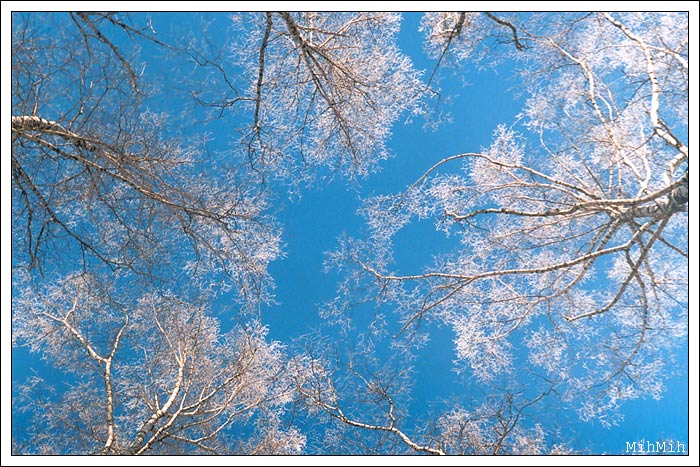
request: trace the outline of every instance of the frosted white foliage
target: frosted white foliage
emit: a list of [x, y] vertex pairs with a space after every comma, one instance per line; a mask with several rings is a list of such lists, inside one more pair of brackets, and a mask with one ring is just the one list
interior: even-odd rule
[[379, 162], [389, 156], [385, 145], [393, 124], [406, 112], [419, 112], [418, 102], [422, 89], [419, 72], [414, 69], [409, 59], [399, 51], [395, 43], [401, 20], [400, 14], [375, 12], [337, 12], [295, 13], [246, 14], [234, 17], [234, 23], [245, 30], [231, 49], [246, 71], [253, 118], [242, 139], [254, 164], [284, 177], [306, 172], [317, 166], [338, 170], [352, 177], [363, 176], [376, 169]]
[[481, 31], [477, 29], [480, 21], [480, 14], [472, 12], [428, 12], [422, 16], [420, 30], [425, 33], [425, 48], [431, 58], [438, 59], [450, 52], [458, 62], [468, 58], [481, 38]]
[[[126, 303], [115, 299], [114, 285], [87, 274], [73, 274], [44, 289], [24, 289], [14, 300], [13, 322], [17, 345], [27, 345], [79, 384], [77, 388], [61, 390], [58, 397], [48, 396], [43, 389], [30, 381], [23, 385], [30, 403], [24, 407], [36, 426], [29, 431], [34, 448], [56, 453], [171, 454], [236, 453], [236, 446], [227, 441], [230, 434], [268, 411], [280, 410], [293, 400], [291, 389], [295, 376], [280, 343], [266, 341], [267, 329], [258, 325], [237, 326], [225, 333], [220, 331], [218, 320], [207, 315], [203, 307], [190, 304], [168, 293], [148, 294]], [[299, 453], [304, 447], [304, 438], [296, 428], [263, 423], [266, 430], [263, 440], [266, 453], [282, 454]], [[61, 430], [62, 420], [80, 417], [82, 424]]]
[[460, 408], [452, 411], [441, 416], [438, 421], [438, 425], [442, 441], [460, 454], [467, 453], [471, 449], [487, 446], [487, 435], [484, 425], [483, 419], [477, 415], [471, 413], [464, 409]]
[[291, 456], [304, 454], [307, 436], [294, 426], [288, 427], [284, 426], [282, 421], [277, 413], [273, 412], [266, 414], [258, 420], [255, 428], [257, 432], [251, 440], [243, 444], [240, 452], [249, 455], [260, 455]]
[[547, 454], [547, 446], [545, 433], [540, 424], [528, 429], [518, 424], [518, 420], [513, 418], [516, 412], [509, 402], [490, 401], [469, 411], [460, 407], [442, 415], [437, 422], [441, 445], [445, 447], [447, 454], [454, 455], [540, 455]]
[[[41, 356], [56, 374], [52, 386], [39, 374], [13, 384], [13, 412], [26, 418], [24, 451], [30, 454], [225, 454], [300, 455], [311, 449], [328, 452], [531, 455], [571, 453], [546, 439], [548, 427], [528, 419], [544, 398], [608, 427], [620, 422], [620, 408], [633, 399], [661, 399], [678, 357], [688, 338], [689, 66], [688, 13], [586, 13], [428, 12], [419, 25], [434, 68], [425, 77], [397, 47], [401, 14], [378, 12], [255, 12], [226, 17], [235, 35], [211, 39], [205, 26], [188, 46], [164, 44], [149, 23], [137, 26], [123, 13], [13, 14], [11, 131], [12, 223], [12, 343]], [[495, 126], [490, 145], [443, 157], [401, 193], [373, 195], [358, 212], [368, 222], [366, 239], [343, 238], [325, 264], [342, 274], [338, 295], [320, 312], [324, 324], [340, 326], [340, 344], [311, 336], [303, 354], [294, 356], [280, 343], [269, 339], [260, 306], [273, 300], [268, 264], [283, 255], [283, 240], [269, 195], [281, 184], [294, 188], [341, 174], [353, 179], [376, 172], [388, 156], [392, 125], [425, 111], [425, 96], [441, 99], [440, 70], [465, 64], [495, 65], [507, 59], [516, 65], [523, 108], [514, 121]], [[467, 409], [453, 404], [433, 421], [412, 419], [409, 397], [417, 359], [442, 325], [454, 347], [454, 368], [484, 395]], [[172, 75], [162, 76], [165, 67], [136, 66], [141, 45], [150, 57], [166, 51], [178, 62]], [[206, 109], [179, 113], [180, 90]], [[185, 61], [207, 76], [190, 88], [200, 75], [178, 76]], [[413, 232], [422, 232], [408, 242], [417, 255], [395, 253]], [[210, 151], [212, 139], [229, 142], [228, 150]], [[418, 254], [431, 258], [420, 268], [413, 261]], [[301, 412], [309, 429], [295, 427]], [[450, 362], [430, 362], [444, 370]]]
[[465, 193], [471, 188], [463, 177], [458, 175], [443, 175], [435, 178], [427, 189], [427, 195], [435, 200], [439, 206], [444, 206], [449, 210], [453, 211], [466, 209], [469, 207], [468, 200], [459, 195]]
[[570, 362], [566, 362], [567, 344], [563, 337], [557, 335], [546, 329], [539, 329], [531, 334], [526, 343], [530, 351], [528, 358], [531, 363], [536, 366], [545, 370], [549, 374], [564, 380], [567, 376], [567, 366]]
[[[626, 400], [662, 397], [665, 379], [674, 372], [673, 357], [687, 337], [688, 253], [687, 220], [688, 186], [688, 16], [684, 13], [580, 13], [467, 16], [435, 13], [424, 16], [423, 25], [436, 58], [444, 51], [459, 19], [470, 25], [491, 23], [508, 47], [504, 53], [521, 62], [520, 78], [528, 95], [522, 114], [514, 125], [499, 124], [494, 130], [492, 145], [479, 151], [452, 155], [433, 165], [401, 194], [372, 198], [363, 212], [368, 220], [370, 241], [386, 248], [344, 255], [346, 261], [359, 267], [351, 286], [341, 292], [362, 290], [360, 276], [373, 285], [365, 290], [393, 290], [378, 298], [394, 307], [403, 333], [427, 320], [437, 320], [453, 329], [457, 367], [484, 382], [533, 373], [552, 383], [564, 400], [585, 418], [615, 424], [618, 410]], [[436, 260], [419, 270], [391, 272], [394, 238], [428, 216], [446, 235], [458, 237], [459, 243], [425, 244]], [[462, 32], [449, 44], [477, 57], [484, 44], [459, 45]]]
[[475, 319], [458, 321], [453, 324], [456, 335], [455, 344], [457, 357], [468, 361], [471, 368], [476, 376], [483, 381], [488, 381], [497, 375], [511, 370], [511, 356], [509, 351], [511, 346], [506, 340], [497, 335], [486, 334], [481, 326], [483, 323]]
[[[206, 289], [234, 290], [245, 305], [270, 299], [271, 282], [266, 265], [280, 255], [280, 232], [268, 214], [267, 194], [260, 186], [260, 177], [241, 167], [240, 155], [222, 149], [218, 152], [208, 151], [206, 129], [191, 131], [192, 116], [152, 109], [158, 103], [148, 79], [161, 80], [158, 67], [153, 75], [137, 76], [135, 52], [142, 47], [162, 47], [156, 51], [173, 50], [153, 37], [151, 27], [134, 26], [125, 14], [92, 12], [69, 14], [30, 14], [13, 16], [12, 66], [15, 71], [12, 86], [12, 181], [13, 267], [26, 268], [38, 276], [81, 270], [97, 274], [128, 271], [136, 277], [161, 284], [178, 282], [186, 274], [185, 282]], [[114, 35], [126, 32], [133, 39], [113, 44]], [[165, 108], [179, 104], [171, 93]], [[169, 84], [180, 77], [170, 76]]]

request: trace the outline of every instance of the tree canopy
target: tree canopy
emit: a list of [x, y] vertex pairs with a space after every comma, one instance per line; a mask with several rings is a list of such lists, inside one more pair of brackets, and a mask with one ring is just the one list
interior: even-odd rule
[[[630, 400], [662, 400], [670, 377], [688, 378], [689, 236], [689, 14], [685, 12], [587, 13], [430, 12], [415, 21], [412, 47], [401, 37], [405, 14], [377, 12], [123, 13], [117, 12], [13, 12], [11, 44], [11, 150], [8, 177], [11, 181], [12, 348], [35, 373], [20, 372], [12, 380], [13, 453], [20, 454], [276, 454], [602, 454], [589, 444], [571, 444], [571, 434], [546, 415], [553, 410], [570, 420], [610, 427], [620, 423]], [[276, 303], [275, 288], [283, 281], [304, 279], [275, 276], [272, 265], [288, 254], [287, 210], [313, 191], [335, 186], [354, 190], [361, 206], [358, 212], [341, 212], [348, 229], [322, 263], [306, 264], [338, 278], [337, 290], [328, 291], [304, 334], [271, 338], [267, 310], [277, 307], [296, 317], [295, 303]], [[445, 153], [433, 140], [452, 126], [467, 135], [475, 131], [452, 117], [452, 100], [479, 90], [478, 69], [498, 71], [514, 82], [518, 114], [492, 128], [488, 144]], [[421, 365], [454, 369], [458, 383], [447, 402], [415, 396], [433, 388], [419, 378]], [[402, 124], [420, 131], [425, 158], [392, 150], [393, 132]], [[388, 160], [415, 168], [416, 178], [397, 191], [380, 189]], [[445, 337], [444, 355], [425, 356], [427, 342]], [[463, 112], [487, 115], [491, 109], [473, 107]], [[405, 248], [407, 237], [420, 251]]]

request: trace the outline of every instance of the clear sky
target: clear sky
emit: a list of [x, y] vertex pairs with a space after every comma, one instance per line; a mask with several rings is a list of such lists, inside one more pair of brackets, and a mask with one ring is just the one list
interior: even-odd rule
[[[286, 343], [320, 327], [319, 307], [336, 296], [337, 273], [323, 273], [323, 261], [326, 253], [335, 249], [341, 235], [359, 235], [363, 228], [363, 220], [356, 212], [365, 196], [395, 193], [406, 187], [437, 161], [454, 154], [478, 150], [491, 144], [493, 129], [501, 122], [512, 123], [522, 108], [522, 98], [519, 94], [518, 83], [512, 79], [512, 65], [506, 64], [494, 70], [479, 70], [467, 64], [460, 76], [440, 81], [444, 94], [456, 97], [446, 108], [452, 116], [452, 123], [444, 124], [436, 131], [423, 129], [421, 120], [407, 125], [396, 124], [388, 147], [395, 157], [381, 164], [381, 171], [354, 185], [339, 178], [313, 188], [303, 188], [298, 196], [288, 197], [283, 189], [278, 190], [278, 205], [275, 211], [282, 226], [286, 256], [270, 264], [270, 271], [276, 282], [276, 304], [267, 306], [262, 310], [263, 320], [270, 328], [269, 337]], [[595, 423], [584, 423], [565, 413], [551, 415], [560, 423], [562, 440], [586, 452], [624, 454], [625, 442], [643, 439], [673, 439], [688, 443], [688, 406], [689, 390], [687, 376], [670, 379], [664, 398], [659, 401], [640, 400], [625, 404], [622, 408], [624, 419], [619, 426], [607, 429]], [[455, 357], [452, 330], [433, 325], [430, 343], [419, 353], [416, 363], [417, 376], [410, 408], [412, 416], [417, 419], [433, 410], [432, 402], [458, 396], [470, 386], [461, 383], [452, 363]], [[421, 227], [409, 235], [397, 237], [396, 261], [402, 268], [419, 270], [428, 263], [435, 250], [424, 248], [427, 242], [443, 242], [446, 248], [450, 243], [432, 229]], [[422, 35], [417, 30], [420, 14], [407, 13], [403, 22], [399, 42], [403, 51], [411, 57], [418, 68], [429, 68], [431, 64], [422, 50]], [[22, 349], [12, 355], [12, 380], [20, 380], [33, 367], [44, 368]], [[9, 313], [3, 313], [3, 362], [7, 357]], [[6, 246], [10, 230], [3, 227], [3, 273], [9, 273]], [[8, 195], [9, 174], [3, 160], [3, 198]], [[7, 280], [3, 277], [3, 310], [9, 310]], [[687, 355], [680, 355], [678, 366], [681, 374], [687, 374]], [[3, 226], [9, 220], [9, 202], [3, 199]], [[23, 422], [20, 415], [13, 414], [13, 425], [21, 426]], [[156, 29], [166, 24], [162, 17], [153, 21]], [[9, 84], [3, 70], [3, 97]], [[3, 69], [7, 70], [5, 48], [3, 44]], [[3, 153], [9, 138], [3, 132]], [[214, 144], [226, 144], [225, 138], [217, 138]], [[3, 369], [3, 392], [7, 386]], [[3, 396], [3, 414], [8, 409]], [[182, 17], [167, 16], [169, 22]], [[6, 120], [9, 106], [3, 106]], [[159, 66], [156, 60], [148, 66]]]
[[[518, 84], [511, 75], [512, 65], [506, 64], [496, 70], [478, 70], [468, 64], [459, 79], [440, 81], [446, 95], [457, 96], [448, 107], [453, 123], [442, 126], [437, 131], [423, 130], [421, 122], [395, 126], [390, 146], [396, 157], [382, 164], [382, 171], [361, 183], [360, 195], [397, 193], [414, 181], [430, 166], [449, 155], [478, 150], [491, 144], [493, 129], [501, 122], [513, 122], [522, 108], [522, 100], [517, 98]], [[276, 296], [281, 305], [265, 310], [265, 318], [270, 326], [271, 336], [284, 341], [288, 336], [313, 330], [319, 321], [317, 306], [335, 297], [334, 279], [320, 270], [324, 252], [335, 249], [337, 237], [361, 231], [361, 218], [353, 214], [361, 205], [357, 192], [341, 183], [335, 182], [330, 185], [304, 192], [300, 200], [289, 203], [282, 215], [287, 245], [287, 258], [271, 264], [271, 271], [278, 281]], [[619, 426], [607, 429], [595, 423], [584, 423], [562, 413], [566, 425], [561, 436], [578, 449], [589, 452], [619, 454], [624, 453], [625, 441], [669, 437], [682, 440], [688, 440], [688, 383], [686, 378], [678, 377], [669, 381], [666, 397], [660, 401], [647, 400], [630, 402], [621, 409], [625, 419]], [[451, 363], [454, 358], [453, 335], [449, 329], [436, 328], [429, 343], [416, 365], [419, 369], [412, 408], [419, 419], [424, 402], [448, 398], [464, 388], [459, 385]], [[429, 262], [434, 251], [434, 241], [445, 241], [429, 227], [421, 230], [419, 235], [401, 237], [396, 248], [396, 262], [408, 270], [419, 270]], [[417, 32], [420, 14], [405, 14], [400, 37], [401, 48], [414, 59], [417, 66], [430, 67], [422, 51], [421, 37]]]

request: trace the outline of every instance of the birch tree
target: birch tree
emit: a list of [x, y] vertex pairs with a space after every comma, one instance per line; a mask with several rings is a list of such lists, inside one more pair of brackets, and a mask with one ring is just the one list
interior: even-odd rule
[[[265, 265], [279, 254], [279, 232], [264, 213], [267, 201], [255, 181], [221, 155], [207, 153], [201, 141], [184, 141], [179, 135], [178, 123], [172, 115], [151, 110], [146, 99], [151, 85], [135, 75], [136, 59], [118, 50], [93, 21], [88, 28], [76, 19], [90, 16], [73, 14], [77, 27], [52, 27], [52, 21], [60, 21], [56, 14], [43, 17], [17, 15], [13, 46], [12, 174], [13, 202], [13, 265], [48, 274], [61, 270], [125, 269], [151, 281], [168, 281], [187, 271], [193, 279], [219, 274], [220, 282], [236, 285], [242, 297], [263, 297], [269, 281]], [[117, 16], [107, 18], [122, 25]], [[45, 28], [57, 34], [46, 35]]]
[[[61, 383], [51, 388], [41, 375], [17, 383], [12, 406], [30, 421], [29, 428], [14, 444], [20, 452], [63, 454], [145, 454], [261, 452], [298, 453], [304, 446], [304, 436], [285, 424], [280, 412], [291, 396], [283, 381], [285, 357], [278, 344], [265, 341], [265, 329], [247, 313], [269, 298], [271, 284], [266, 265], [280, 253], [279, 231], [266, 213], [266, 192], [227, 154], [208, 153], [204, 138], [191, 142], [179, 136], [185, 123], [172, 114], [152, 110], [155, 82], [143, 76], [135, 53], [138, 44], [166, 48], [146, 27], [136, 27], [126, 14], [13, 14], [12, 73], [12, 191], [13, 345], [27, 347], [56, 368]], [[206, 303], [222, 291], [230, 291], [238, 300], [226, 312], [241, 316], [240, 325], [223, 332]], [[233, 426], [253, 433], [245, 437], [231, 435]], [[268, 421], [255, 431], [240, 426]]]
[[[508, 387], [490, 386], [484, 398], [461, 394], [448, 402], [412, 398], [412, 389], [419, 374], [415, 356], [397, 350], [384, 357], [368, 349], [365, 342], [357, 342], [351, 354], [346, 349], [350, 336], [344, 336], [345, 346], [338, 346], [332, 340], [313, 335], [308, 340], [302, 357], [295, 360], [296, 372], [295, 386], [310, 417], [317, 421], [330, 420], [329, 424], [317, 423], [320, 428], [314, 436], [322, 441], [317, 454], [348, 455], [546, 455], [575, 453], [552, 428], [551, 424], [539, 419], [542, 401], [550, 395], [553, 385], [538, 393], [532, 391], [530, 382]], [[416, 418], [411, 405], [420, 405], [421, 415]], [[430, 361], [435, 365], [442, 365], [441, 361]]]
[[[297, 454], [304, 450], [305, 438], [298, 430], [280, 424], [280, 413], [293, 397], [292, 373], [287, 371], [288, 360], [279, 343], [267, 341], [265, 327], [240, 325], [221, 333], [218, 320], [208, 315], [207, 310], [166, 293], [145, 295], [130, 303], [90, 275], [76, 274], [42, 290], [23, 289], [14, 300], [13, 328], [16, 344], [28, 346], [53, 363], [61, 376], [55, 394], [45, 391], [46, 381], [37, 376], [16, 389], [28, 403], [18, 403], [31, 421], [25, 454], [250, 454], [254, 453]], [[257, 425], [258, 414], [267, 422]]]
[[[307, 435], [293, 424], [300, 406], [306, 421], [321, 424], [312, 452], [378, 454], [532, 454], [568, 452], [537, 419], [537, 406], [555, 396], [583, 418], [614, 425], [622, 401], [643, 397], [660, 398], [672, 362], [687, 337], [689, 160], [688, 147], [688, 15], [681, 13], [606, 13], [532, 14], [446, 12], [425, 14], [420, 26], [433, 67], [424, 76], [396, 46], [401, 15], [375, 12], [259, 12], [230, 17], [232, 37], [212, 38], [205, 29], [182, 33], [183, 41], [164, 41], [146, 16], [117, 13], [13, 14], [11, 152], [13, 271], [12, 340], [42, 356], [61, 377], [49, 381], [40, 375], [15, 385], [12, 410], [30, 422], [25, 438], [13, 441], [16, 452], [52, 454], [297, 454], [309, 451]], [[514, 60], [527, 98], [517, 121], [496, 127], [490, 146], [444, 156], [401, 193], [368, 198], [361, 211], [367, 222], [366, 238], [345, 238], [327, 262], [345, 275], [336, 299], [321, 311], [323, 323], [347, 322], [350, 307], [374, 301], [376, 317], [357, 342], [342, 339], [324, 348], [319, 339], [295, 356], [268, 339], [259, 312], [262, 303], [272, 303], [274, 285], [266, 266], [282, 255], [281, 232], [273, 216], [270, 181], [293, 187], [342, 174], [354, 181], [375, 172], [387, 157], [392, 125], [425, 112], [425, 97], [441, 97], [440, 81], [470, 60], [489, 66]], [[414, 350], [428, 341], [422, 324], [435, 322], [453, 329], [457, 368], [495, 391], [479, 400], [462, 400], [426, 419], [414, 420], [409, 408]], [[421, 222], [430, 222], [447, 237], [445, 243], [426, 244], [435, 261], [418, 271], [399, 271], [392, 262], [396, 235]], [[165, 51], [176, 61], [170, 70], [151, 66], [138, 52], [157, 57]], [[238, 301], [223, 307], [215, 301], [224, 291]], [[231, 142], [225, 149], [209, 150], [214, 137]], [[183, 94], [200, 108], [181, 107]], [[383, 363], [376, 353], [391, 353]]]
[[239, 63], [244, 67], [244, 77], [247, 81], [248, 125], [244, 130], [242, 140], [254, 166], [266, 168], [279, 176], [299, 178], [312, 175], [316, 167], [339, 171], [351, 177], [363, 176], [377, 169], [379, 163], [389, 156], [386, 146], [393, 124], [406, 114], [421, 112], [420, 101], [423, 85], [409, 58], [398, 50], [396, 40], [401, 20], [400, 14], [376, 12], [269, 12], [244, 15], [234, 18], [242, 32], [232, 46]]
[[[342, 291], [364, 290], [396, 314], [402, 336], [416, 335], [422, 322], [442, 322], [453, 328], [456, 360], [484, 383], [530, 368], [562, 395], [562, 400], [577, 409], [581, 417], [611, 424], [618, 422], [618, 407], [626, 400], [646, 397], [660, 399], [677, 350], [687, 338], [688, 276], [688, 16], [683, 13], [608, 13], [465, 15], [453, 13], [425, 15], [426, 46], [438, 60], [453, 57], [453, 66], [468, 56], [518, 60], [528, 96], [518, 122], [497, 127], [490, 147], [443, 157], [402, 193], [367, 199], [363, 210], [369, 232], [365, 240], [345, 240], [329, 262], [351, 267]], [[431, 219], [451, 240], [451, 251], [445, 253], [435, 244], [435, 262], [421, 271], [392, 271], [392, 242], [396, 233], [423, 219]], [[358, 301], [348, 292], [331, 308], [342, 314], [347, 299]]]

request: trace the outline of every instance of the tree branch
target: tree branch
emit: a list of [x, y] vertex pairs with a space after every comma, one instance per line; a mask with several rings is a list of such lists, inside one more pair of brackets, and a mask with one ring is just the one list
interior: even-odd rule
[[259, 58], [258, 79], [256, 85], [256, 99], [254, 115], [254, 131], [259, 133], [260, 129], [259, 121], [260, 119], [260, 107], [262, 99], [262, 90], [265, 65], [265, 52], [272, 27], [272, 16], [271, 12], [266, 12], [266, 26], [259, 52]]
[[647, 72], [651, 86], [650, 120], [656, 134], [669, 144], [677, 149], [688, 159], [688, 148], [665, 129], [659, 116], [659, 98], [661, 91], [656, 74], [656, 68], [648, 45], [639, 37], [633, 33], [623, 24], [614, 18], [608, 13], [605, 12], [601, 14], [611, 23], [618, 28], [629, 38], [638, 44], [642, 51], [646, 60]]
[[518, 37], [517, 29], [513, 24], [509, 22], [496, 17], [490, 12], [486, 11], [485, 14], [491, 19], [498, 24], [509, 28], [512, 32], [513, 39], [515, 46], [518, 51], [523, 51], [526, 47], [520, 41]]
[[138, 92], [138, 78], [129, 63], [121, 54], [116, 46], [110, 41], [104, 35], [89, 17], [87, 13], [78, 11], [77, 16], [88, 25], [98, 39], [107, 45], [122, 64], [127, 72], [133, 89]]

